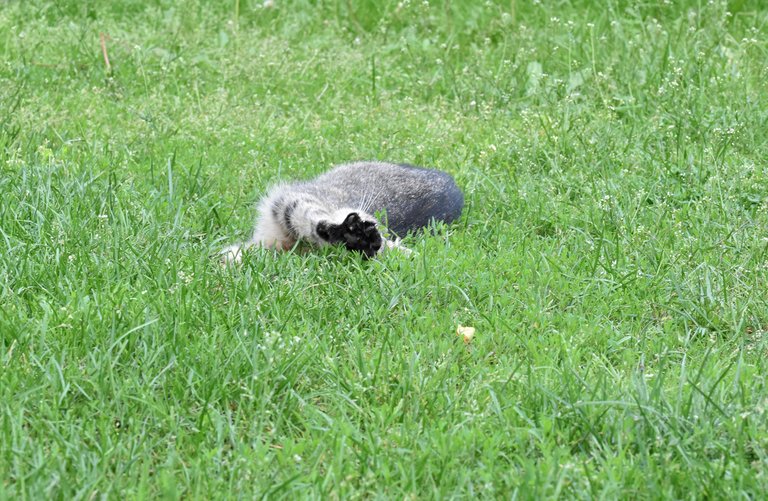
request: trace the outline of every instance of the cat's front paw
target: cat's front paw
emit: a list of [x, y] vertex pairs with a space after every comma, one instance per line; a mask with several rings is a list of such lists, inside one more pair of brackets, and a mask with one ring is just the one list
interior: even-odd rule
[[218, 257], [220, 264], [224, 265], [235, 264], [240, 264], [242, 260], [243, 250], [243, 246], [239, 244], [234, 244], [236, 245], [231, 245], [225, 248], [218, 253]]
[[398, 251], [406, 256], [410, 256], [414, 253], [412, 250], [402, 245], [400, 237], [394, 240], [395, 241], [389, 240], [384, 240], [384, 247], [389, 250]]
[[320, 237], [331, 243], [343, 243], [348, 250], [360, 252], [367, 258], [373, 257], [381, 248], [383, 241], [374, 221], [363, 220], [357, 212], [350, 212], [341, 224], [333, 224], [325, 222], [319, 224], [317, 228], [317, 232]]

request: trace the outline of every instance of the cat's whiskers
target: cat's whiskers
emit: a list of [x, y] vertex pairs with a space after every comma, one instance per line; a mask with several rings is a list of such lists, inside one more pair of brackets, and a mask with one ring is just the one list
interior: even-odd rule
[[371, 192], [367, 190], [363, 193], [357, 208], [361, 211], [364, 212], [366, 211], [366, 206], [368, 202], [368, 198], [370, 193]]
[[382, 192], [384, 188], [380, 187], [374, 195], [372, 191], [365, 191], [364, 198], [365, 204], [361, 204], [360, 210], [370, 214], [370, 210], [378, 197]]

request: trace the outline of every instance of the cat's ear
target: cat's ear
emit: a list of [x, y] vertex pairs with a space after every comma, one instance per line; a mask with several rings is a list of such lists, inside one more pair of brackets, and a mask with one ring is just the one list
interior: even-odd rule
[[363, 221], [362, 225], [363, 233], [368, 236], [375, 235], [373, 234], [378, 234], [378, 231], [376, 227], [376, 223], [371, 221]]
[[349, 213], [342, 224], [342, 225], [347, 227], [352, 225], [361, 221], [361, 219], [358, 213], [354, 212], [350, 213], [350, 215]]

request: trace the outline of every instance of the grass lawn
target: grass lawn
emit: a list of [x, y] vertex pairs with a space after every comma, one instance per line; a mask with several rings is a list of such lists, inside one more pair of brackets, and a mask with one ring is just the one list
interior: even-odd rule
[[[0, 1], [0, 499], [293, 498], [760, 498], [768, 489], [768, 7], [760, 0], [624, 1], [333, 1], [190, 0]], [[467, 198], [459, 223], [406, 240], [414, 256], [391, 254], [367, 262], [338, 248], [308, 253], [251, 252], [239, 268], [221, 267], [211, 255], [249, 234], [259, 193], [278, 179], [310, 177], [342, 161], [378, 159], [442, 168], [454, 175]], [[455, 333], [459, 324], [477, 328], [469, 345]]]

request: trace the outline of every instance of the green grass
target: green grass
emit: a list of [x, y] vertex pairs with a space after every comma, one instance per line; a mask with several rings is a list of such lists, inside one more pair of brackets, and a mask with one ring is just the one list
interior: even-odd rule
[[[299, 498], [760, 498], [768, 489], [768, 131], [768, 9], [760, 1], [570, 2], [334, 2], [233, 0], [225, 1], [3, 1], [0, 16], [0, 498]], [[433, 235], [410, 238], [414, 257], [390, 254], [369, 263], [335, 248], [306, 254], [251, 253], [240, 268], [222, 268], [210, 255], [249, 234], [259, 194], [276, 179], [306, 177], [355, 159], [382, 159], [439, 167], [454, 174], [468, 200], [461, 221]], [[458, 324], [476, 327], [476, 338], [467, 346], [455, 335]], [[101, 55], [102, 32], [111, 67]]]

